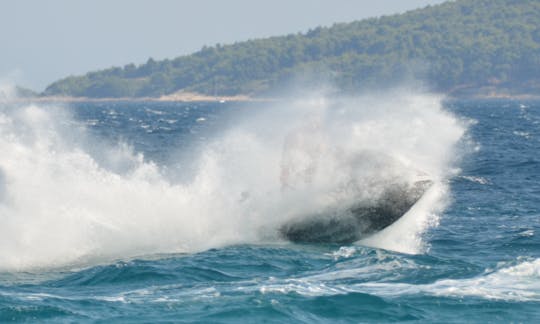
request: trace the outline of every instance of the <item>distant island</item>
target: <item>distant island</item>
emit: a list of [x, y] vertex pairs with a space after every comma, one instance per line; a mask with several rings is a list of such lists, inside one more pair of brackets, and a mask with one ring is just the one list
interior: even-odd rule
[[396, 15], [373, 18], [347, 23], [337, 23], [330, 27], [317, 27], [305, 33], [251, 40], [228, 45], [206, 46], [193, 54], [160, 61], [151, 59], [140, 65], [131, 64], [88, 73], [81, 76], [70, 76], [50, 84], [38, 97], [77, 98], [181, 98], [191, 95], [200, 98], [246, 98], [269, 97], [294, 84], [309, 88], [329, 84], [344, 92], [350, 92], [396, 86], [408, 80], [420, 80], [431, 90], [454, 96], [512, 96], [540, 94], [540, 0], [457, 0]]

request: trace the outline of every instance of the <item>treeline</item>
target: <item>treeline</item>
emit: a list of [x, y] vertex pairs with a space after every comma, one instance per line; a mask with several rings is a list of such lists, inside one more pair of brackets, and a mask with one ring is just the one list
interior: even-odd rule
[[125, 97], [158, 96], [179, 91], [197, 92], [212, 95], [263, 94], [276, 89], [291, 81], [300, 79], [305, 83], [329, 82], [346, 91], [392, 84], [405, 78], [412, 77], [422, 80], [435, 91], [456, 92], [484, 87], [505, 88], [540, 88], [540, 0], [457, 0], [396, 15], [386, 16], [349, 23], [341, 23], [328, 27], [318, 27], [305, 33], [247, 41], [228, 45], [205, 47], [194, 54], [160, 61], [150, 60], [139, 66], [132, 64], [89, 73], [83, 76], [71, 76], [53, 83], [44, 91], [44, 95], [61, 95], [95, 97]]

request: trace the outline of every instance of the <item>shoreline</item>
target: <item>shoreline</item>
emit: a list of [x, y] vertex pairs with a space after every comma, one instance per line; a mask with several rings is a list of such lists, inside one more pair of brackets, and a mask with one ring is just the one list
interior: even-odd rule
[[176, 94], [166, 95], [159, 97], [103, 97], [99, 98], [87, 97], [57, 96], [20, 97], [8, 98], [1, 101], [14, 102], [30, 102], [43, 103], [54, 102], [63, 103], [86, 102], [245, 102], [266, 101], [270, 99], [258, 98], [253, 98], [245, 95], [227, 96], [210, 96], [202, 94], [190, 93], [184, 93], [182, 94]]
[[[195, 93], [184, 93], [178, 94], [165, 95], [160, 97], [105, 97], [101, 98], [83, 97], [59, 96], [23, 97], [7, 98], [0, 98], [0, 102], [33, 103], [66, 103], [89, 102], [182, 102], [188, 103], [207, 102], [223, 103], [230, 102], [268, 102], [284, 100], [286, 98], [270, 97], [265, 98], [257, 97], [251, 97], [247, 95], [223, 96], [212, 96]], [[492, 93], [488, 94], [462, 95], [442, 94], [445, 100], [540, 100], [540, 94], [530, 94], [526, 93], [522, 94]]]
[[463, 95], [459, 95], [445, 94], [445, 99], [458, 100], [540, 100], [540, 93], [536, 94], [526, 93], [519, 94], [497, 93], [490, 93], [488, 94], [479, 94]]
[[504, 100], [502, 99], [511, 100], [540, 100], [540, 87], [532, 87], [528, 86], [522, 87], [506, 87], [484, 86], [475, 87], [473, 86], [463, 86], [447, 90], [444, 94], [448, 99], [477, 100]]

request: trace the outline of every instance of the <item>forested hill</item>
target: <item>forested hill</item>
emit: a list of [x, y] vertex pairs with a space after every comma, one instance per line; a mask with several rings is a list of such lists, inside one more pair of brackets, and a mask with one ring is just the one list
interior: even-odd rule
[[436, 91], [451, 93], [468, 93], [479, 91], [540, 92], [540, 0], [457, 0], [396, 15], [367, 19], [350, 23], [341, 23], [328, 27], [318, 27], [306, 33], [246, 41], [233, 44], [205, 47], [194, 54], [161, 61], [150, 60], [139, 66], [132, 64], [89, 73], [83, 76], [71, 76], [53, 83], [44, 91], [43, 95], [60, 95], [94, 97], [126, 97], [159, 96], [180, 91], [217, 95], [261, 95], [284, 86], [288, 82], [300, 79], [308, 85], [324, 80], [346, 91], [388, 85], [412, 76], [419, 79]]

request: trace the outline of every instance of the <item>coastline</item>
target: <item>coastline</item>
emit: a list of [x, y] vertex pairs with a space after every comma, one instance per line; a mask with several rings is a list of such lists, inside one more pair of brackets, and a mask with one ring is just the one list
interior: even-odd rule
[[462, 86], [451, 89], [444, 94], [448, 99], [477, 100], [540, 100], [540, 87], [536, 86], [528, 86], [518, 87], [520, 86], [508, 87], [482, 86], [477, 87], [471, 86]]
[[246, 95], [224, 96], [211, 96], [203, 94], [188, 92], [178, 93], [156, 97], [99, 97], [101, 98], [88, 97], [56, 96], [19, 97], [10, 98], [3, 101], [22, 102], [33, 102], [40, 103], [57, 102], [62, 103], [85, 102], [123, 102], [127, 101], [134, 102], [210, 102], [242, 102], [265, 101], [269, 99], [255, 98]]
[[[88, 102], [191, 102], [195, 103], [200, 102], [218, 102], [222, 103], [229, 102], [267, 102], [283, 100], [285, 98], [273, 97], [253, 97], [246, 95], [222, 96], [213, 96], [191, 92], [184, 92], [160, 96], [161, 97], [103, 97], [99, 98], [89, 97], [57, 96], [18, 97], [1, 99], [2, 102], [31, 103], [65, 103]], [[442, 94], [446, 100], [540, 100], [540, 93], [533, 93], [511, 94], [503, 92], [492, 92], [490, 93], [476, 93], [460, 94], [450, 93]]]
[[478, 95], [455, 95], [447, 94], [445, 98], [452, 100], [540, 100], [540, 94], [500, 94]]

